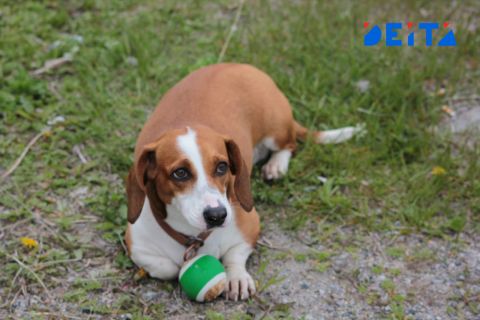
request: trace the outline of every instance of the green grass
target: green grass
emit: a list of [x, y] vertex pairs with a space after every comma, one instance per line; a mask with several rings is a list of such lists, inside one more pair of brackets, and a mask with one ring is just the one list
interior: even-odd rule
[[[368, 131], [366, 136], [341, 145], [316, 146], [308, 142], [301, 145], [291, 165], [288, 177], [270, 186], [260, 181], [258, 168], [254, 172], [253, 186], [256, 203], [263, 216], [276, 216], [280, 210], [286, 217], [280, 222], [285, 229], [302, 229], [307, 222], [318, 222], [318, 231], [341, 225], [356, 225], [372, 231], [399, 229], [403, 232], [424, 232], [433, 236], [450, 236], [468, 229], [480, 231], [480, 147], [470, 148], [434, 134], [432, 128], [440, 121], [445, 98], [467, 88], [478, 94], [479, 73], [471, 66], [479, 66], [480, 35], [467, 29], [467, 22], [474, 19], [473, 3], [462, 2], [454, 11], [450, 6], [431, 2], [401, 1], [387, 4], [383, 1], [351, 2], [284, 1], [278, 2], [247, 1], [224, 60], [253, 64], [270, 74], [291, 102], [296, 119], [312, 128], [323, 129], [365, 123]], [[7, 252], [18, 250], [18, 236], [36, 237], [36, 229], [48, 230], [40, 219], [44, 219], [61, 231], [47, 233], [41, 257], [23, 252], [25, 262], [32, 264], [59, 259], [74, 259], [80, 254], [92, 257], [101, 253], [86, 241], [79, 244], [78, 236], [85, 220], [96, 221], [95, 226], [107, 241], [119, 242], [126, 222], [126, 204], [122, 180], [131, 164], [136, 137], [145, 120], [165, 91], [190, 72], [202, 66], [216, 62], [238, 8], [227, 1], [211, 3], [196, 1], [4, 1], [0, 6], [0, 168], [7, 170], [29, 142], [54, 116], [63, 116], [65, 121], [57, 124], [35, 144], [21, 164], [7, 180], [0, 183], [0, 220], [3, 227], [22, 222], [26, 234], [8, 233], [1, 247]], [[453, 12], [458, 47], [454, 48], [424, 48], [420, 42], [416, 47], [387, 48], [383, 45], [370, 48], [362, 46], [363, 22], [382, 23], [389, 21], [421, 21], [420, 7], [429, 11], [428, 19], [439, 21]], [[49, 59], [61, 57], [68, 53], [73, 54], [73, 61], [39, 76], [31, 74]], [[0, 253], [0, 261], [8, 271], [0, 276], [0, 287], [8, 286], [19, 267]], [[88, 187], [86, 196], [76, 212], [68, 208], [76, 199], [72, 192], [80, 187]], [[108, 255], [117, 267], [126, 268], [132, 265], [119, 249]], [[354, 85], [359, 80], [370, 80], [370, 89], [362, 94]], [[90, 161], [84, 165], [72, 150], [79, 145]], [[97, 288], [81, 284], [76, 290], [80, 296]], [[440, 176], [430, 175], [434, 165], [443, 167], [447, 174]], [[441, 87], [446, 89], [445, 97], [435, 94]], [[51, 271], [62, 275], [65, 271], [57, 267]], [[322, 186], [318, 176], [328, 177]], [[390, 255], [401, 256], [394, 247]], [[85, 299], [71, 294], [68, 299]], [[434, 90], [424, 90], [428, 83]], [[218, 318], [214, 312], [207, 317]]]

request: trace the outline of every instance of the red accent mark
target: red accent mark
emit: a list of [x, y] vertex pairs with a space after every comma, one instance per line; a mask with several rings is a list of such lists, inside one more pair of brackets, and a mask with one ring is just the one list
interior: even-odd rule
[[409, 22], [408, 21], [407, 26], [409, 29], [413, 27], [414, 23], [413, 22]]
[[446, 28], [450, 25], [449, 24], [448, 22], [444, 22], [443, 24], [444, 28]]
[[363, 24], [364, 28], [367, 28], [369, 26], [369, 22], [364, 22]]

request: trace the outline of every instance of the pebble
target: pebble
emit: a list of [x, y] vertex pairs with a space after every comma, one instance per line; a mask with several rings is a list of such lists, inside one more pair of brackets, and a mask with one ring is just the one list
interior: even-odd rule
[[159, 292], [149, 291], [146, 292], [142, 294], [142, 299], [146, 301], [151, 301], [158, 297], [160, 294]]
[[351, 257], [349, 253], [344, 253], [337, 257], [336, 257], [332, 264], [332, 267], [335, 272], [340, 273], [346, 271], [347, 271], [349, 264], [351, 264]]

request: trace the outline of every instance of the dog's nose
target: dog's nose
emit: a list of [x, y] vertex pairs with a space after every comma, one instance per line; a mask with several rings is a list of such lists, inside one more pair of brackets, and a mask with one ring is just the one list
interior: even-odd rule
[[216, 207], [212, 207], [208, 206], [203, 212], [203, 215], [205, 220], [207, 224], [207, 227], [210, 228], [216, 227], [222, 225], [227, 215], [227, 211], [225, 207], [220, 205], [220, 206]]

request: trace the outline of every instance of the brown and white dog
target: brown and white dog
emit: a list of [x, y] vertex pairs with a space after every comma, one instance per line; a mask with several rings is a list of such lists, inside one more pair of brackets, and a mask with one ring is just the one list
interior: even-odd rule
[[[260, 230], [259, 218], [254, 207], [250, 186], [250, 175], [254, 164], [272, 154], [262, 169], [262, 176], [268, 180], [277, 179], [286, 174], [290, 158], [295, 150], [297, 139], [305, 139], [309, 134], [318, 143], [334, 143], [346, 140], [362, 129], [358, 127], [347, 127], [335, 130], [316, 132], [309, 131], [294, 120], [289, 102], [269, 76], [252, 66], [240, 64], [216, 64], [193, 72], [167, 92], [143, 128], [136, 143], [134, 164], [130, 170], [127, 182], [128, 206], [128, 225], [125, 238], [131, 259], [153, 277], [164, 279], [176, 279], [183, 262], [185, 248], [196, 239], [203, 244], [197, 252], [212, 255], [222, 260], [227, 272], [226, 297], [233, 300], [246, 299], [255, 293], [255, 284], [246, 268], [246, 262], [258, 238]], [[199, 241], [195, 236], [199, 234], [203, 235]]]

